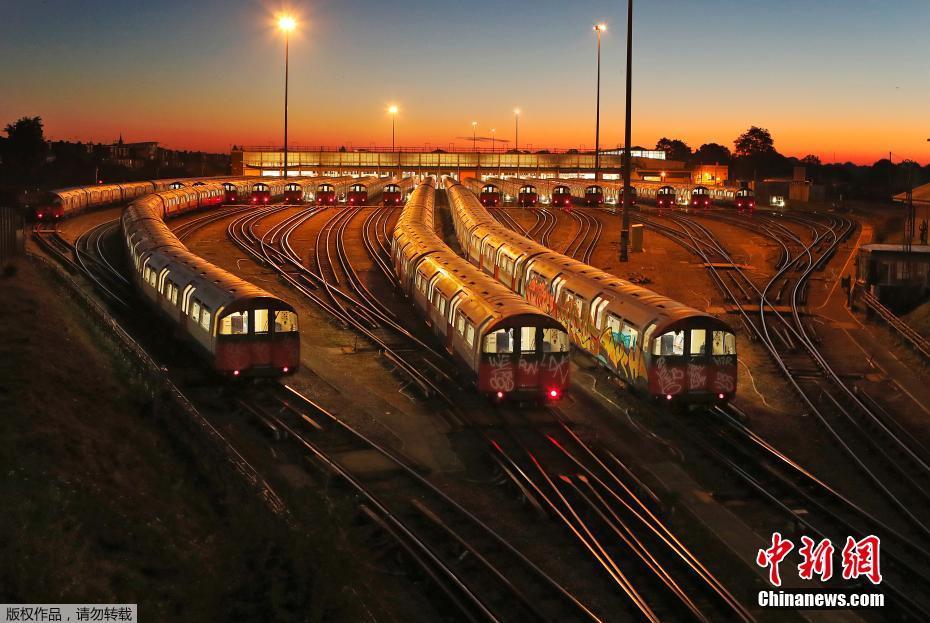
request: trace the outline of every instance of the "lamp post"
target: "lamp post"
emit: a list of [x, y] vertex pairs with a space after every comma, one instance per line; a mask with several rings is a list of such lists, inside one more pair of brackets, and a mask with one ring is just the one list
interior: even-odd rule
[[601, 47], [601, 34], [607, 30], [606, 23], [599, 23], [593, 27], [597, 37], [597, 68], [596, 91], [596, 125], [595, 148], [595, 182], [600, 181], [599, 154], [599, 122], [600, 100], [600, 69]]
[[519, 124], [520, 108], [514, 109], [515, 127], [515, 135], [514, 146], [516, 153], [517, 164], [516, 167], [516, 174], [518, 179], [520, 176], [520, 163], [519, 140]]
[[283, 159], [283, 177], [287, 179], [288, 159], [288, 80], [289, 58], [289, 33], [295, 29], [296, 25], [296, 20], [292, 17], [288, 15], [281, 15], [278, 19], [278, 28], [284, 33], [285, 41], [285, 79], [284, 102], [284, 136]]
[[475, 152], [477, 151], [476, 146], [476, 129], [478, 124], [477, 121], [472, 121], [471, 123], [473, 130], [473, 151]]
[[627, 190], [631, 183], [631, 92], [632, 50], [633, 0], [628, 0], [628, 19], [626, 71], [626, 102], [625, 125], [625, 142], [623, 156], [623, 173], [624, 185], [622, 219], [622, 227], [620, 241], [620, 262], [628, 262], [628, 251], [630, 231], [630, 194]]
[[395, 105], [391, 105], [388, 110], [392, 117], [392, 152], [396, 151], [395, 150], [395, 121], [396, 115], [398, 111], [398, 107]]

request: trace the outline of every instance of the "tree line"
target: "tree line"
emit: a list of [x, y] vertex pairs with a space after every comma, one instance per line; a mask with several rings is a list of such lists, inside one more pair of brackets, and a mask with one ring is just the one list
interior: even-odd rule
[[922, 184], [930, 183], [930, 164], [923, 166], [909, 159], [896, 163], [884, 157], [871, 165], [858, 165], [851, 162], [839, 163], [823, 163], [818, 156], [811, 154], [798, 158], [781, 154], [777, 150], [771, 133], [765, 128], [753, 126], [733, 140], [733, 151], [724, 145], [712, 142], [703, 144], [694, 150], [682, 140], [663, 137], [657, 143], [655, 148], [666, 152], [668, 159], [682, 161], [690, 164], [729, 165], [730, 179], [747, 180], [758, 180], [791, 176], [795, 166], [805, 166], [807, 179], [824, 186], [828, 197], [885, 201], [891, 196]]

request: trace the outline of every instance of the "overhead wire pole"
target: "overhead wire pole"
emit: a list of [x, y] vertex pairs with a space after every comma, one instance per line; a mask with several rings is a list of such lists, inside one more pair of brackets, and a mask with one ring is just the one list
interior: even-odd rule
[[631, 194], [628, 190], [631, 184], [631, 96], [632, 46], [633, 0], [628, 0], [628, 21], [627, 44], [626, 75], [626, 101], [625, 124], [625, 142], [623, 156], [623, 171], [624, 187], [622, 208], [622, 226], [620, 240], [620, 261], [624, 262], [628, 261], [628, 251], [630, 232], [630, 208]]
[[516, 152], [516, 168], [517, 178], [521, 177], [520, 176], [520, 163], [519, 140], [519, 121], [520, 109], [514, 109], [515, 121], [515, 135], [514, 148]]

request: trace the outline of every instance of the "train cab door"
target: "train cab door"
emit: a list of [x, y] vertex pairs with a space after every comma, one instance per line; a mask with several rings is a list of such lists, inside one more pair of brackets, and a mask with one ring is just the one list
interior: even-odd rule
[[461, 299], [461, 294], [458, 294], [451, 299], [449, 312], [447, 315], [447, 323], [445, 339], [445, 347], [448, 353], [453, 354], [453, 340], [455, 328], [454, 325], [458, 309]]

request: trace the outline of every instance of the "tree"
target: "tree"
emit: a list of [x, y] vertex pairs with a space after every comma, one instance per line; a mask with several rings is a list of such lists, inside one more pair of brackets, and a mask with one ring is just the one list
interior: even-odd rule
[[731, 151], [726, 147], [716, 143], [705, 143], [694, 153], [696, 160], [702, 164], [724, 164], [729, 162], [731, 158]]
[[671, 139], [664, 137], [657, 141], [655, 149], [665, 152], [668, 159], [673, 160], [685, 161], [690, 159], [692, 152], [691, 148], [684, 142], [678, 139]]
[[800, 163], [807, 167], [818, 167], [822, 164], [821, 160], [817, 155], [809, 154], [800, 160]]
[[27, 185], [34, 183], [38, 175], [38, 169], [43, 165], [46, 151], [42, 121], [40, 117], [24, 117], [13, 123], [7, 125], [4, 129], [9, 138], [5, 143], [4, 161], [8, 167], [9, 179]]
[[775, 153], [774, 141], [770, 133], [767, 129], [751, 126], [747, 131], [742, 134], [734, 141], [735, 151], [736, 155], [742, 157], [752, 157], [766, 155]]

